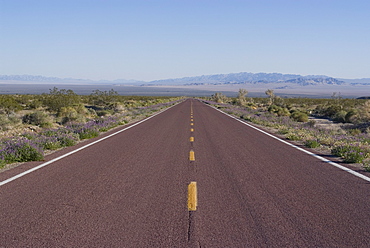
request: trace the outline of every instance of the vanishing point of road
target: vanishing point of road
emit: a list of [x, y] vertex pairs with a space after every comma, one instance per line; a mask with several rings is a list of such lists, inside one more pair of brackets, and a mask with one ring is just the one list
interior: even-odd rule
[[[370, 187], [369, 182], [283, 143], [244, 124], [195, 99], [188, 99], [134, 126], [113, 130], [103, 135], [104, 140], [98, 141], [101, 137], [81, 143], [46, 156], [45, 161], [26, 163], [0, 174], [0, 232], [0, 247], [370, 247]], [[19, 174], [36, 167], [32, 172], [16, 178]]]

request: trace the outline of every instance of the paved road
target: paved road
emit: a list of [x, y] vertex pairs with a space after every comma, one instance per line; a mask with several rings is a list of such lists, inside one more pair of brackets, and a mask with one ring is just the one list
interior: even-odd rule
[[[0, 189], [0, 247], [370, 247], [370, 198], [369, 183], [269, 137], [195, 100], [188, 100], [134, 127], [4, 185]], [[196, 181], [197, 193], [196, 210], [190, 211], [188, 207], [188, 184]], [[40, 163], [33, 162], [0, 174], [0, 180]], [[69, 148], [46, 157], [49, 161], [73, 148]]]

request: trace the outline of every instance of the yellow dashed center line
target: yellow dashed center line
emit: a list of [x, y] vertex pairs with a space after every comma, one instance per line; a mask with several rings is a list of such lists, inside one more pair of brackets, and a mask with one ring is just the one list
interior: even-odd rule
[[[196, 211], [197, 207], [197, 183], [193, 181], [188, 185], [188, 211]], [[190, 125], [192, 126], [190, 130], [192, 132], [194, 132], [194, 127], [193, 129], [194, 124], [193, 109], [193, 104], [191, 101], [191, 121]], [[195, 154], [193, 149], [191, 149], [189, 153], [189, 161], [191, 162], [195, 161]], [[191, 142], [191, 146], [193, 147], [194, 137], [193, 133], [192, 135], [190, 135], [189, 141]]]
[[191, 211], [196, 211], [197, 203], [197, 186], [196, 182], [191, 182], [188, 186], [188, 210]]
[[193, 150], [192, 149], [189, 153], [189, 160], [191, 161], [195, 161], [195, 154]]

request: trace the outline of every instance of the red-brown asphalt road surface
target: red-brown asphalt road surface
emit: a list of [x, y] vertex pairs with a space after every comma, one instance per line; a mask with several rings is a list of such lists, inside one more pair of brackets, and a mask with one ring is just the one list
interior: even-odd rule
[[[263, 134], [233, 119], [198, 101], [189, 99], [134, 127], [55, 162], [0, 187], [0, 247], [370, 247], [370, 186], [368, 182], [343, 171]], [[187, 203], [188, 185], [192, 181], [197, 182], [198, 204], [196, 211], [189, 211]], [[0, 174], [1, 181], [21, 170], [43, 163], [34, 161]], [[73, 149], [68, 147], [45, 158], [49, 160]], [[189, 161], [189, 151], [194, 150], [195, 161]], [[191, 126], [191, 109], [193, 109], [194, 125]], [[194, 137], [194, 142], [190, 142], [189, 137]]]

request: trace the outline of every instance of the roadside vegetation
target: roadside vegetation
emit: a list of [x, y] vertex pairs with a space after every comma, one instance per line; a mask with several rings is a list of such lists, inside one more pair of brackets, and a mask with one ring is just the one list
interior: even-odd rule
[[181, 97], [154, 97], [132, 96], [121, 96], [113, 90], [107, 91], [94, 90], [90, 95], [77, 95], [71, 90], [53, 88], [48, 94], [36, 95], [0, 95], [0, 168], [10, 163], [42, 160], [47, 152], [74, 145], [82, 140], [97, 137], [100, 133], [105, 132], [115, 127], [129, 123], [149, 116], [155, 112], [168, 107], [181, 100]]
[[[229, 98], [218, 92], [204, 102], [214, 106], [225, 112], [249, 122], [269, 128], [290, 140], [300, 142], [308, 148], [315, 148], [330, 152], [331, 154], [342, 158], [344, 162], [360, 164], [366, 171], [370, 171], [370, 100], [364, 99], [347, 99], [341, 98], [340, 94], [334, 93], [330, 99], [298, 98], [281, 98], [275, 95], [273, 90], [266, 90], [266, 98], [248, 98], [246, 90], [240, 89], [237, 98]], [[321, 125], [320, 120], [325, 120], [334, 125]]]

